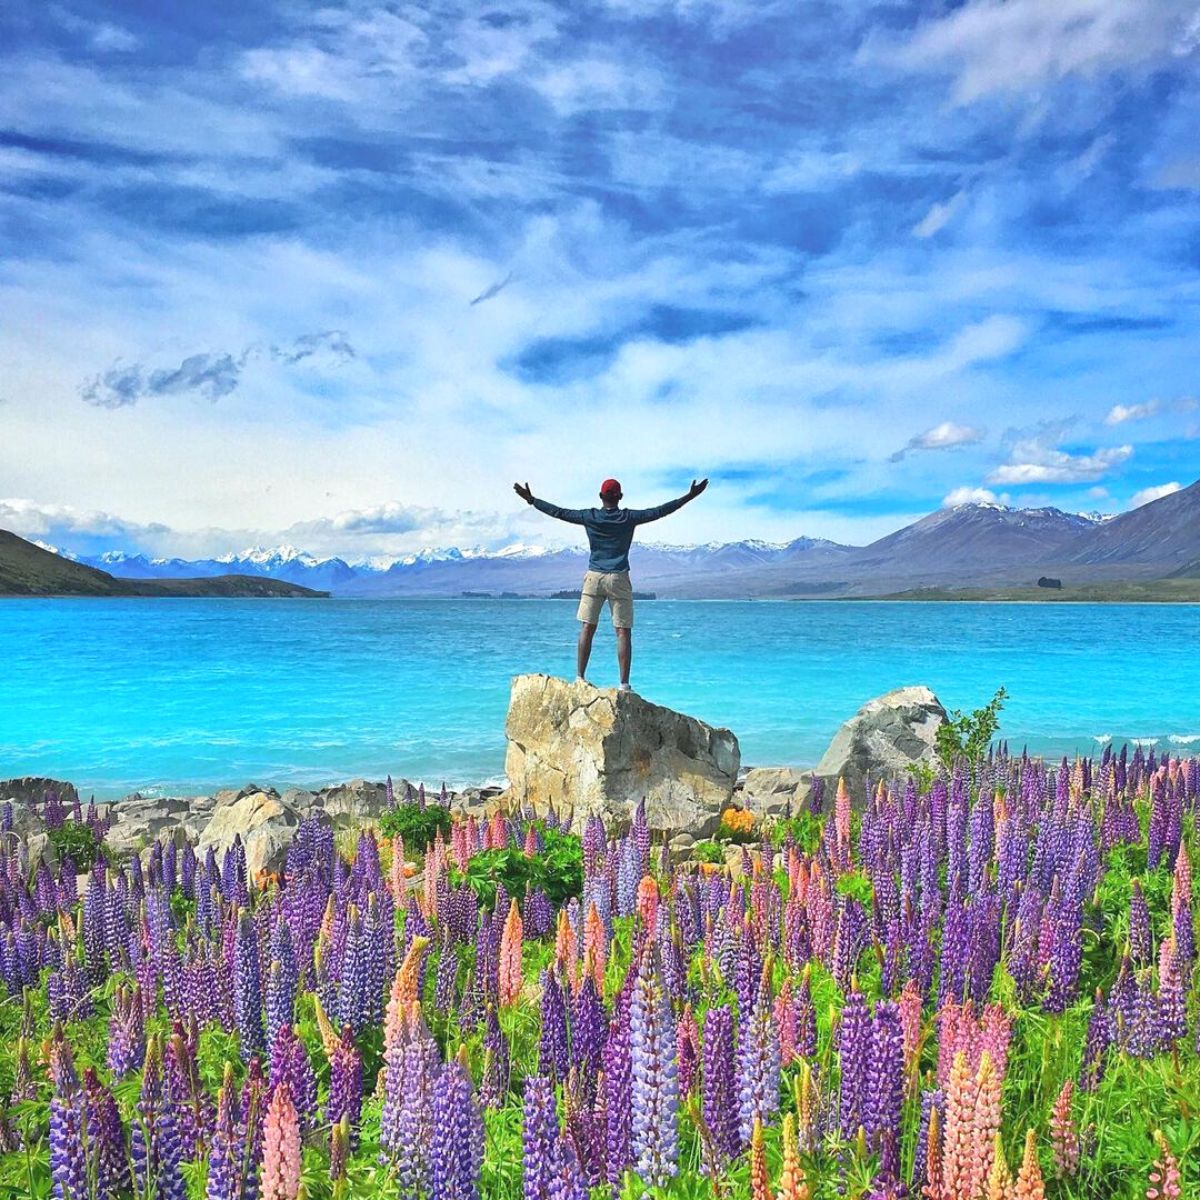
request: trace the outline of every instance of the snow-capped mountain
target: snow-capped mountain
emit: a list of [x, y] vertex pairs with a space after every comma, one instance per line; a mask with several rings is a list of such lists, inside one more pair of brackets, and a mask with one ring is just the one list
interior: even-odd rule
[[[1040, 575], [1061, 576], [1064, 582], [1148, 578], [1192, 570], [1200, 555], [1200, 483], [1121, 515], [1068, 513], [1053, 507], [1018, 509], [987, 501], [943, 508], [867, 546], [853, 547], [805, 536], [781, 544], [757, 539], [689, 546], [634, 543], [630, 562], [638, 588], [666, 597], [747, 598], [879, 595], [922, 587], [963, 587], [1035, 583]], [[189, 560], [112, 552], [77, 560], [127, 578], [146, 579], [234, 574], [259, 575], [348, 596], [461, 596], [464, 592], [540, 596], [578, 587], [587, 562], [583, 537], [569, 549], [519, 543], [497, 549], [432, 547], [401, 556], [374, 556], [349, 563], [341, 557], [321, 558], [293, 545], [253, 547], [211, 559]]]

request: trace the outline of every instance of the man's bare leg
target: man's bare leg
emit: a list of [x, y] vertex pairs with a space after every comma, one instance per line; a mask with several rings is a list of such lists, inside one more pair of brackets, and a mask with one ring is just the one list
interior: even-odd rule
[[618, 627], [615, 631], [616, 635], [618, 664], [620, 673], [620, 682], [622, 687], [629, 687], [632, 651], [632, 629]]
[[582, 679], [586, 677], [586, 672], [591, 653], [593, 637], [596, 631], [596, 626], [582, 621], [577, 646], [577, 676]]

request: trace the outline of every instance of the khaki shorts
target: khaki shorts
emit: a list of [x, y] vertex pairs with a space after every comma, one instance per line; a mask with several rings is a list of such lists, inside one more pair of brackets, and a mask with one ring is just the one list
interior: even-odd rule
[[579, 621], [592, 626], [597, 626], [606, 598], [609, 602], [614, 628], [631, 629], [633, 624], [633, 597], [629, 571], [609, 572], [587, 571], [584, 578], [577, 616]]

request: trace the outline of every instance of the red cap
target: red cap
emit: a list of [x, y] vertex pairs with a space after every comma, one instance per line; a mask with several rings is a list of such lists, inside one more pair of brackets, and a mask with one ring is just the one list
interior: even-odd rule
[[601, 485], [599, 494], [603, 497], [613, 497], [618, 496], [623, 492], [619, 481], [613, 478], [607, 478]]

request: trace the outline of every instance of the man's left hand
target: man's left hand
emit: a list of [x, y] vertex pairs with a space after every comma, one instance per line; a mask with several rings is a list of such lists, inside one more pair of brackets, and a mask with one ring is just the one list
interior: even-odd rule
[[689, 489], [688, 498], [693, 499], [703, 493], [708, 485], [708, 479], [705, 478], [698, 481], [693, 480]]
[[519, 483], [513, 483], [514, 491], [528, 504], [532, 504], [534, 500], [534, 496], [527, 482], [523, 484]]

